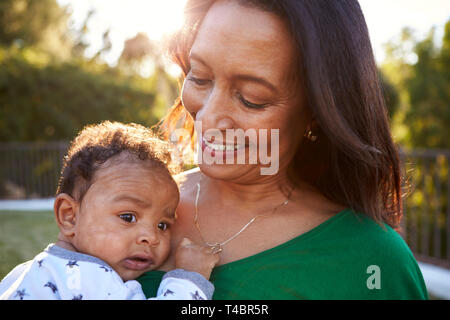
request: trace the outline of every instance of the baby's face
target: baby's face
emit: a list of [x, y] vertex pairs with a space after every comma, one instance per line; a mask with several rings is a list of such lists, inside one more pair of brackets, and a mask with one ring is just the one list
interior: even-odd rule
[[121, 276], [124, 281], [137, 278], [145, 272], [155, 269], [163, 263], [169, 255], [171, 227], [175, 220], [175, 212], [179, 199], [179, 193], [176, 184], [160, 169], [150, 169], [138, 164], [123, 163], [111, 165], [100, 169], [95, 173], [93, 182], [83, 198], [77, 217], [75, 229], [75, 235], [72, 243], [78, 251], [97, 257], [105, 261]]

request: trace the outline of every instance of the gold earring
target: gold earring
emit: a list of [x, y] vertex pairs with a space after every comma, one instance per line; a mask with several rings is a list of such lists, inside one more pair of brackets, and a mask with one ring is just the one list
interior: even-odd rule
[[313, 134], [313, 133], [311, 129], [306, 129], [304, 134], [304, 138], [305, 136], [309, 141], [314, 142], [318, 139], [318, 136]]

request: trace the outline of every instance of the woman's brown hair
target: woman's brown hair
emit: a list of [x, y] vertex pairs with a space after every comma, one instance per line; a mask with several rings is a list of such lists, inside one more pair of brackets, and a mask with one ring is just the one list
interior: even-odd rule
[[[293, 61], [308, 106], [318, 127], [314, 133], [319, 138], [314, 142], [304, 138], [289, 168], [289, 176], [294, 186], [301, 181], [309, 183], [332, 201], [347, 206], [358, 212], [365, 213], [379, 223], [384, 222], [395, 228], [399, 225], [402, 214], [402, 196], [400, 163], [397, 150], [391, 136], [384, 98], [364, 17], [357, 0], [326, 1], [322, 0], [229, 0], [276, 14], [287, 24], [298, 51], [298, 61]], [[170, 57], [183, 70], [183, 81], [190, 69], [188, 56], [198, 29], [205, 15], [215, 0], [188, 0], [185, 9], [185, 23], [183, 29], [173, 37], [169, 50]], [[166, 137], [180, 124], [191, 133], [191, 147], [194, 139], [193, 121], [178, 99], [160, 126]]]

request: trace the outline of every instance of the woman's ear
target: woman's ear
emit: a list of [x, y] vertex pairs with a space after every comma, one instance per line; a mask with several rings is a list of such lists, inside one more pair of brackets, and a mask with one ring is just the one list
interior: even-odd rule
[[69, 195], [64, 193], [57, 195], [54, 204], [54, 210], [56, 221], [60, 230], [61, 234], [67, 237], [73, 237], [75, 233], [76, 217], [77, 219], [78, 209], [79, 209], [78, 202]]

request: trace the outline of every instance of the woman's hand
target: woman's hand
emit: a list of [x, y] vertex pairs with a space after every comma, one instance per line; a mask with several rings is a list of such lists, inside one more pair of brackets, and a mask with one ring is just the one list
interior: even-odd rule
[[177, 249], [175, 259], [176, 268], [178, 268], [199, 273], [207, 279], [209, 279], [212, 270], [219, 260], [219, 256], [218, 253], [213, 253], [213, 249], [206, 247], [197, 245], [187, 238], [183, 238]]

